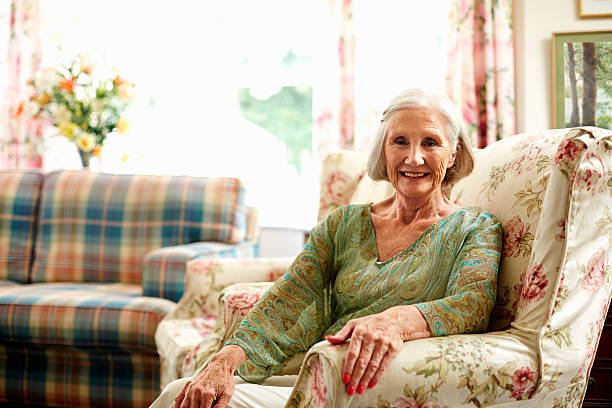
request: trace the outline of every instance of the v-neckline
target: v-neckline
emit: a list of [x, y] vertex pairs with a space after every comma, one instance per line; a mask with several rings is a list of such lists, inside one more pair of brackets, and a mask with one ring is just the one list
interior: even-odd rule
[[370, 234], [374, 242], [373, 247], [375, 252], [375, 256], [374, 260], [375, 264], [381, 266], [385, 265], [402, 254], [413, 249], [417, 243], [418, 243], [436, 227], [444, 221], [449, 219], [462, 211], [466, 211], [469, 207], [461, 208], [433, 223], [414, 241], [407, 247], [402, 249], [384, 261], [378, 261], [379, 255], [378, 242], [376, 236], [376, 231], [373, 224], [372, 215], [372, 207], [373, 203], [369, 203], [368, 208], [368, 214]]

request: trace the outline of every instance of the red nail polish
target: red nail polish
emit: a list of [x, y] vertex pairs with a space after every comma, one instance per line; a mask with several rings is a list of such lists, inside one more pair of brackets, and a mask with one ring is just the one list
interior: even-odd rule
[[348, 386], [347, 389], [347, 393], [350, 397], [351, 396], [354, 394], [355, 390], [354, 386]]
[[370, 381], [368, 384], [368, 388], [372, 388], [377, 384], [373, 381]]
[[343, 382], [345, 385], [349, 383], [350, 381], [350, 375], [348, 374], [344, 374], [343, 378]]
[[357, 389], [357, 393], [360, 394], [362, 394], [364, 392], [365, 388], [363, 385], [359, 385]]

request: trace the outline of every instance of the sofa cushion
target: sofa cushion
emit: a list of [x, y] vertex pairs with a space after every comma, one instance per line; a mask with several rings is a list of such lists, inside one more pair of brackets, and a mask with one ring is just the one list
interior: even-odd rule
[[124, 284], [44, 283], [18, 286], [0, 289], [0, 341], [11, 342], [86, 347], [99, 347], [156, 352], [154, 335], [158, 323], [177, 306], [169, 300], [141, 296], [140, 286]]
[[234, 243], [243, 241], [246, 233], [246, 212], [244, 202], [244, 188], [238, 179], [103, 174], [84, 171], [58, 171], [47, 176], [42, 191], [40, 221], [32, 278], [34, 282], [68, 281], [141, 283], [144, 258], [147, 253], [158, 248], [199, 241], [211, 241]]
[[1, 171], [0, 176], [0, 279], [7, 279], [24, 283], [28, 281], [30, 271], [33, 247], [36, 230], [36, 224], [41, 186], [43, 177], [40, 173], [32, 171]]

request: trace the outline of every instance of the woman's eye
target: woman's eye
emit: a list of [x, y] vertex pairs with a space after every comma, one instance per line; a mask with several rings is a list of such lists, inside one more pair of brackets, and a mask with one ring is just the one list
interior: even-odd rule
[[432, 139], [428, 139], [424, 142], [425, 146], [432, 147], [437, 146], [438, 143], [434, 140]]
[[395, 138], [395, 142], [396, 144], [405, 145], [406, 143], [406, 142], [403, 137], [402, 139], [401, 137], [396, 139]]

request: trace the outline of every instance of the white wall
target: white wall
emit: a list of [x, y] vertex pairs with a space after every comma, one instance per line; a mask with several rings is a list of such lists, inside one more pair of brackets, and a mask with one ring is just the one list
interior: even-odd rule
[[578, 0], [515, 0], [514, 8], [516, 87], [517, 133], [534, 130], [547, 129], [553, 127], [552, 120], [552, 52], [551, 45], [553, 32], [574, 32], [600, 30], [612, 30], [612, 18], [580, 19], [578, 9]]

